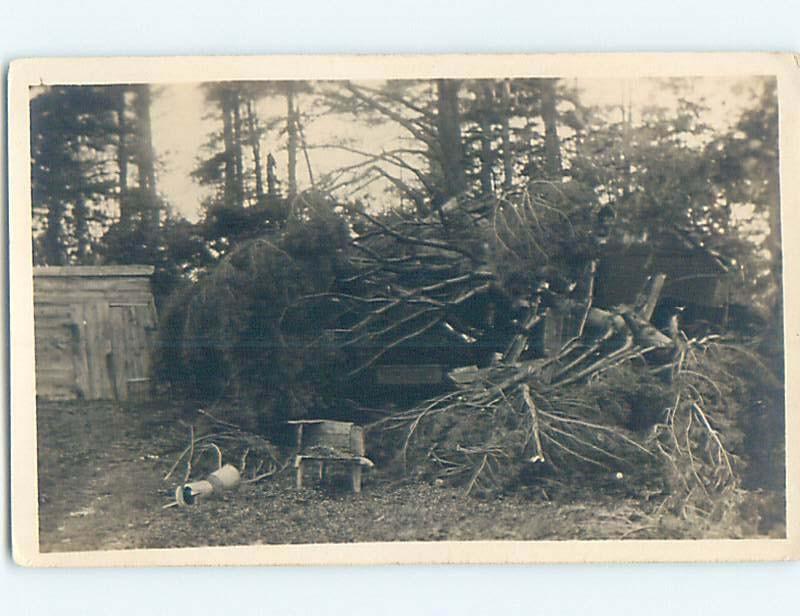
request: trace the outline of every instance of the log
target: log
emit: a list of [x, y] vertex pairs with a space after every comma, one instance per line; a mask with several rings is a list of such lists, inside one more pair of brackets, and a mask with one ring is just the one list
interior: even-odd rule
[[522, 332], [515, 335], [505, 352], [502, 359], [503, 363], [513, 363], [518, 361], [527, 347], [530, 334], [532, 329], [541, 319], [541, 315], [539, 315], [539, 307], [542, 299], [538, 296], [535, 301], [529, 308], [525, 319], [522, 324]]
[[[625, 322], [620, 314], [596, 307], [590, 307], [586, 317], [586, 324], [590, 326], [605, 329], [612, 328], [618, 331], [625, 329]], [[575, 300], [553, 294], [548, 297], [547, 304], [562, 312], [578, 312], [579, 308], [585, 309], [585, 305]]]
[[535, 449], [535, 455], [530, 458], [530, 463], [537, 463], [545, 461], [540, 435], [538, 411], [530, 392], [530, 387], [528, 383], [524, 383], [521, 388], [523, 399], [531, 415], [532, 421], [532, 433]]
[[[672, 345], [672, 340], [639, 315], [633, 314], [630, 308], [616, 312], [591, 306], [586, 317], [586, 324], [605, 331], [611, 329], [617, 332], [631, 330], [637, 343], [645, 347], [667, 347]], [[576, 311], [582, 304], [574, 300], [551, 294], [548, 299], [548, 304], [561, 311]], [[655, 289], [658, 294], [663, 286], [663, 279], [657, 290], [654, 285], [651, 290]], [[649, 297], [646, 304], [650, 303]]]
[[663, 289], [667, 276], [663, 273], [658, 273], [648, 279], [638, 297], [636, 303], [636, 312], [639, 317], [645, 321], [650, 321]]
[[647, 321], [633, 314], [627, 313], [622, 313], [621, 315], [627, 326], [633, 334], [635, 342], [640, 346], [645, 347], [650, 347], [665, 348], [673, 346], [673, 340]]

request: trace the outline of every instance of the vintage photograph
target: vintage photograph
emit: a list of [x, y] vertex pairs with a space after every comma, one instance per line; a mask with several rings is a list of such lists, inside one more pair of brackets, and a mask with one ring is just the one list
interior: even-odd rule
[[481, 76], [288, 79], [203, 79], [75, 83], [44, 80], [27, 88], [29, 191], [29, 209], [35, 375], [35, 526], [39, 554], [223, 546], [445, 542], [780, 540], [787, 538], [784, 298], [778, 78], [762, 72], [709, 74], [708, 70], [674, 76], [593, 76], [582, 71]]

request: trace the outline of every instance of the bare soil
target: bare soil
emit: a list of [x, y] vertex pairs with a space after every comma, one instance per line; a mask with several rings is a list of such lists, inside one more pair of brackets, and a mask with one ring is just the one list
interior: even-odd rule
[[[513, 494], [488, 497], [465, 497], [462, 489], [406, 478], [389, 477], [386, 469], [378, 468], [365, 475], [362, 494], [356, 495], [349, 491], [347, 478], [334, 476], [323, 486], [311, 480], [303, 490], [295, 490], [290, 472], [242, 486], [218, 499], [209, 499], [189, 508], [163, 508], [173, 500], [175, 488], [183, 478], [182, 466], [167, 482], [163, 478], [188, 441], [188, 430], [181, 422], [181, 407], [171, 403], [122, 406], [110, 403], [66, 402], [39, 402], [38, 409], [40, 546], [42, 551], [75, 551], [82, 550], [299, 543], [382, 541], [632, 539], [683, 536], [687, 530], [668, 516], [652, 516], [660, 501], [624, 492], [593, 494], [583, 485], [580, 490], [546, 489], [541, 486], [522, 488]], [[765, 532], [781, 534], [780, 527]]]

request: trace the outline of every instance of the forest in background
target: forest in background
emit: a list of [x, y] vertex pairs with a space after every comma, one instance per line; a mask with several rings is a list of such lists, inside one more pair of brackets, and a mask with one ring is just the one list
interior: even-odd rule
[[[147, 85], [57, 86], [32, 90], [31, 131], [34, 262], [38, 264], [156, 263], [164, 282], [164, 297], [183, 279], [191, 279], [212, 267], [239, 241], [284, 225], [301, 188], [329, 195], [339, 204], [381, 212], [396, 210], [423, 217], [454, 196], [471, 199], [500, 196], [535, 182], [551, 181], [568, 202], [582, 208], [608, 239], [631, 244], [669, 228], [729, 257], [735, 257], [751, 303], [768, 310], [775, 304], [780, 266], [780, 225], [778, 211], [778, 112], [774, 80], [757, 78], [750, 81], [750, 105], [723, 135], [703, 120], [709, 108], [692, 95], [691, 79], [661, 80], [667, 103], [635, 112], [623, 96], [615, 109], [590, 108], [581, 104], [580, 91], [568, 80], [450, 80], [356, 84], [316, 82], [233, 82], [205, 84], [202, 88], [208, 115], [216, 124], [198, 157], [192, 180], [209, 189], [197, 223], [190, 223], [179, 215], [158, 189], [159, 160], [153, 146], [150, 110], [159, 88]], [[323, 121], [333, 114], [366, 128], [389, 123], [403, 135], [365, 149], [351, 147], [346, 139], [331, 138], [329, 143], [306, 143], [304, 124]], [[323, 175], [315, 174], [309, 153], [324, 150], [352, 161]], [[271, 98], [286, 106], [281, 116], [258, 117], [258, 102]], [[285, 153], [286, 169], [276, 168], [277, 152]]]

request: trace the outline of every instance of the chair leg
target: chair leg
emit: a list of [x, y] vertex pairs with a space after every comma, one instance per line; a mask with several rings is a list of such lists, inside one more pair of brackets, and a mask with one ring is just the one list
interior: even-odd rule
[[354, 493], [361, 493], [361, 488], [362, 468], [360, 464], [354, 464], [352, 467], [351, 472], [352, 488]]
[[297, 462], [296, 471], [296, 488], [300, 490], [303, 486], [303, 461], [301, 460]]

